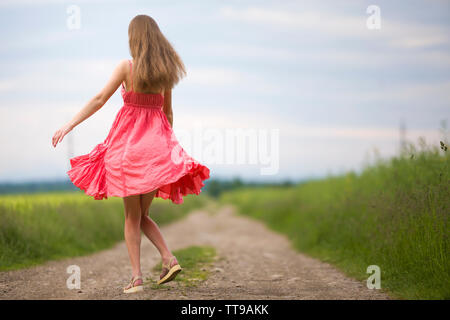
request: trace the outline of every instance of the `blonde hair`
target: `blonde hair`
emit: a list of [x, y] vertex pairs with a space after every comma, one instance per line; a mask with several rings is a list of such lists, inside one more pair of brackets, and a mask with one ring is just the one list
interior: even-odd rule
[[146, 15], [138, 15], [131, 20], [128, 30], [130, 53], [134, 60], [132, 73], [133, 77], [133, 85], [134, 89], [140, 92], [159, 92], [163, 89], [172, 89], [186, 73], [185, 67], [181, 59], [170, 43], [162, 33], [154, 19]]

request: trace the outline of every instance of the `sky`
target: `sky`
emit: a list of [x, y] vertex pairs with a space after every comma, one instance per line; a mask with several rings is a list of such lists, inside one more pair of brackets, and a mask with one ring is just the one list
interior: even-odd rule
[[[268, 180], [303, 179], [360, 170], [374, 159], [375, 152], [385, 159], [399, 153], [399, 125], [404, 124], [408, 141], [416, 142], [420, 136], [428, 143], [437, 145], [442, 137], [440, 125], [450, 117], [450, 2], [434, 0], [422, 1], [235, 1], [227, 0], [189, 1], [11, 0], [1, 0], [0, 5], [0, 140], [2, 156], [0, 160], [0, 182], [66, 179], [70, 157], [88, 153], [106, 138], [115, 116], [123, 104], [119, 89], [102, 108], [68, 134], [55, 149], [50, 143], [56, 130], [71, 119], [104, 85], [121, 59], [130, 59], [127, 34], [129, 21], [137, 14], [146, 14], [154, 18], [185, 64], [188, 74], [173, 89], [174, 132], [184, 149], [196, 159], [209, 167], [213, 178], [239, 177], [245, 180]], [[379, 15], [367, 8], [371, 5], [377, 5]]]

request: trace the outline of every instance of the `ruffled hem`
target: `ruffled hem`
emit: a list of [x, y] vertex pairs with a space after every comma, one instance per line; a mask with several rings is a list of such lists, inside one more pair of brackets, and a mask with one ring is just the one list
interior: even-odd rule
[[[67, 173], [70, 179], [74, 185], [96, 200], [108, 199], [108, 193], [106, 179], [106, 172], [104, 159], [108, 146], [104, 143], [100, 143], [88, 154], [78, 156], [70, 159], [71, 168]], [[189, 163], [187, 172], [172, 182], [165, 182], [162, 186], [143, 191], [137, 194], [142, 194], [150, 192], [158, 188], [158, 190], [155, 196], [166, 200], [169, 199], [176, 204], [181, 204], [184, 202], [183, 197], [190, 194], [200, 195], [202, 187], [206, 185], [202, 182], [210, 178], [210, 169], [194, 160]], [[129, 196], [134, 194], [126, 194]], [[116, 196], [112, 194], [109, 196]]]
[[155, 197], [159, 197], [165, 199], [165, 200], [170, 199], [173, 203], [178, 204], [183, 204], [183, 197], [189, 194], [194, 194], [198, 195], [201, 193], [201, 189], [205, 184], [202, 182], [210, 178], [210, 170], [205, 166], [197, 162], [191, 162], [187, 173], [180, 178], [174, 182], [169, 183], [159, 187]]
[[95, 200], [107, 199], [106, 177], [106, 173], [104, 160], [104, 156], [108, 146], [104, 143], [100, 143], [88, 154], [78, 156], [70, 159], [71, 169], [66, 172], [74, 185], [85, 192], [88, 195], [93, 196]]

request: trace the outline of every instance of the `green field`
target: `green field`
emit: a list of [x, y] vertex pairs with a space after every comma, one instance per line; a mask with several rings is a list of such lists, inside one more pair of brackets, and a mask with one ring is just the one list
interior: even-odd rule
[[[124, 216], [123, 211], [123, 199], [114, 197], [100, 201], [92, 199], [81, 192], [58, 192], [0, 196], [0, 271], [23, 268], [50, 260], [82, 255], [108, 248], [124, 238], [123, 233]], [[181, 205], [176, 205], [167, 200], [158, 198], [154, 199], [150, 211], [150, 216], [160, 225], [167, 223], [184, 216], [191, 210], [204, 206], [209, 200], [207, 196], [190, 195], [184, 198], [185, 202]]]
[[287, 235], [298, 250], [335, 265], [349, 275], [364, 281], [370, 275], [366, 273], [368, 265], [378, 265], [381, 270], [381, 288], [386, 290], [394, 297], [408, 299], [450, 299], [450, 198], [449, 151], [445, 152], [437, 147], [422, 146], [418, 148], [410, 145], [408, 150], [401, 155], [389, 160], [378, 159], [375, 164], [368, 166], [359, 175], [352, 172], [339, 176], [331, 176], [325, 179], [307, 182], [294, 187], [245, 188], [227, 192], [220, 197], [221, 203], [233, 203], [240, 213], [264, 221], [270, 228]]

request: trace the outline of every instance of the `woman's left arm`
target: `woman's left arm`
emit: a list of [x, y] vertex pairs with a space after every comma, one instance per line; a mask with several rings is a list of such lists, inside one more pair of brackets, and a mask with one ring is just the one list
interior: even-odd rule
[[172, 89], [169, 88], [169, 89], [164, 90], [164, 102], [163, 111], [165, 114], [167, 119], [171, 126], [172, 128], [173, 126], [173, 120], [172, 101]]
[[55, 148], [57, 144], [63, 140], [63, 137], [79, 124], [88, 118], [97, 111], [104, 105], [125, 79], [127, 70], [128, 66], [129, 68], [128, 60], [122, 60], [116, 67], [113, 72], [105, 87], [88, 102], [71, 120], [56, 131], [52, 139], [52, 144]]

